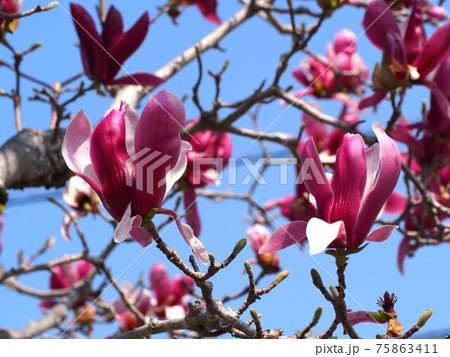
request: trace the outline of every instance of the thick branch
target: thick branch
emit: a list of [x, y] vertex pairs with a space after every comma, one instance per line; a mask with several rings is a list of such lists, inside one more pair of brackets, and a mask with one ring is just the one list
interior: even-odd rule
[[34, 129], [25, 129], [7, 141], [0, 149], [0, 189], [35, 187], [43, 186], [47, 188], [52, 187], [58, 187], [62, 186], [70, 175], [70, 173], [61, 155], [61, 146], [64, 135], [64, 130], [57, 133], [55, 141], [55, 135], [53, 131], [42, 131]]

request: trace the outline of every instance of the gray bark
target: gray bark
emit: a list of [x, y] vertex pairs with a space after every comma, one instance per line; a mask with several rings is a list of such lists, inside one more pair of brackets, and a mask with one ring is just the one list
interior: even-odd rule
[[33, 129], [25, 129], [7, 141], [0, 149], [0, 192], [9, 189], [22, 189], [28, 187], [39, 187], [43, 186], [47, 188], [62, 186], [71, 174], [62, 157], [61, 150], [62, 141], [64, 136], [64, 130], [60, 130], [56, 136], [53, 131], [44, 131]]

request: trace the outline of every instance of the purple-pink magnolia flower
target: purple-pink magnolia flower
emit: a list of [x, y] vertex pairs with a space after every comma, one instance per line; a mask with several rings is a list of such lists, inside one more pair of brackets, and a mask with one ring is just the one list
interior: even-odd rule
[[297, 221], [289, 223], [275, 230], [267, 243], [260, 249], [259, 254], [273, 252], [302, 241], [308, 239], [311, 254], [317, 254], [327, 248], [342, 247], [353, 250], [359, 247], [365, 240], [378, 242], [386, 240], [397, 226], [389, 225], [380, 227], [369, 233], [379, 213], [395, 187], [400, 173], [401, 165], [401, 158], [400, 153], [395, 143], [384, 131], [379, 125], [374, 124], [373, 129], [379, 142], [366, 149], [361, 135], [346, 134], [336, 154], [336, 160], [334, 173], [330, 181], [325, 173], [313, 140], [309, 139], [304, 148], [302, 157], [304, 165], [307, 161], [313, 173], [304, 172], [303, 176], [305, 185], [310, 194], [310, 201], [314, 203], [316, 209], [315, 216], [308, 221]]
[[[50, 288], [53, 290], [66, 289], [70, 289], [78, 282], [82, 280], [94, 269], [94, 265], [87, 261], [83, 260], [79, 260], [74, 263], [67, 263], [59, 265], [53, 267], [53, 271], [50, 277]], [[39, 304], [43, 308], [50, 308], [58, 303], [56, 300], [50, 299], [45, 299]], [[85, 302], [85, 299], [80, 299], [76, 305], [79, 306], [83, 306]]]
[[150, 23], [149, 17], [147, 12], [143, 14], [130, 30], [124, 32], [123, 25], [123, 20], [119, 11], [112, 5], [107, 14], [105, 21], [102, 25], [102, 33], [99, 35], [94, 21], [88, 12], [79, 4], [72, 3], [70, 5], [75, 27], [80, 41], [80, 46], [81, 56], [85, 74], [90, 79], [108, 85], [132, 85], [151, 86], [163, 83], [165, 80], [149, 73], [137, 73], [114, 79], [119, 72], [124, 62], [137, 50], [144, 40], [147, 34]]
[[[336, 152], [339, 147], [346, 132], [338, 128], [333, 128], [330, 132], [327, 125], [318, 121], [318, 120], [306, 113], [302, 113], [302, 121], [304, 125], [306, 134], [313, 139], [317, 149], [321, 157], [326, 159], [328, 165], [333, 166], [335, 159]], [[315, 209], [309, 200], [309, 193], [304, 183], [297, 180], [295, 185], [296, 195], [288, 195], [284, 197], [271, 200], [265, 203], [264, 209], [268, 211], [273, 209], [279, 207], [282, 215], [291, 221], [307, 221], [315, 215]], [[350, 125], [356, 125], [359, 119], [358, 115], [354, 110], [349, 111], [347, 106], [344, 106], [338, 119]], [[300, 156], [304, 150], [305, 141], [301, 140], [298, 145], [297, 150]], [[307, 103], [321, 111], [320, 106], [314, 102]], [[300, 169], [297, 165], [297, 179], [299, 179]]]
[[174, 184], [183, 174], [187, 165], [186, 151], [190, 149], [190, 144], [181, 140], [180, 130], [185, 125], [185, 111], [182, 103], [176, 96], [166, 91], [161, 91], [148, 101], [140, 116], [123, 101], [119, 110], [113, 110], [92, 129], [89, 120], [83, 111], [78, 112], [67, 128], [62, 148], [62, 153], [68, 167], [77, 175], [83, 178], [97, 193], [106, 209], [119, 223], [115, 231], [114, 238], [116, 242], [122, 242], [129, 233], [142, 247], [152, 243], [152, 238], [146, 229], [140, 226], [144, 217], [155, 213], [169, 215], [174, 219], [183, 237], [198, 259], [204, 263], [208, 262], [208, 255], [202, 243], [197, 239], [188, 225], [181, 223], [176, 212], [161, 207], [168, 193]]
[[[224, 132], [218, 132], [210, 130], [206, 130], [195, 133], [186, 140], [192, 145], [192, 150], [187, 152], [187, 157], [188, 161], [183, 183], [186, 187], [184, 190], [184, 201], [186, 213], [186, 221], [193, 229], [195, 235], [199, 237], [201, 230], [201, 221], [196, 202], [197, 198], [195, 192], [195, 188], [203, 187], [210, 184], [219, 185], [219, 176], [228, 163], [232, 149], [232, 143], [228, 134]], [[200, 120], [195, 119], [188, 122], [186, 127], [192, 126]]]
[[[112, 308], [115, 318], [119, 325], [122, 331], [129, 331], [134, 329], [140, 325], [138, 320], [135, 314], [130, 311], [122, 299], [117, 299], [111, 303]], [[123, 289], [126, 296], [130, 303], [136, 306], [137, 309], [145, 316], [149, 313], [152, 307], [151, 295], [149, 290], [145, 288], [139, 290], [132, 286], [128, 284], [126, 284]]]
[[262, 224], [256, 224], [246, 230], [246, 232], [248, 237], [252, 248], [256, 255], [258, 264], [262, 267], [265, 272], [270, 273], [277, 273], [280, 269], [279, 265], [280, 263], [279, 258], [277, 253], [270, 253], [258, 254], [260, 249], [268, 240], [270, 236], [270, 232]]
[[428, 83], [427, 76], [450, 55], [450, 24], [446, 24], [438, 28], [431, 37], [427, 39], [422, 17], [421, 6], [421, 0], [417, 0], [413, 2], [411, 15], [408, 20], [403, 34], [394, 15], [384, 1], [376, 0], [367, 6], [363, 22], [367, 37], [375, 46], [383, 51], [383, 59], [381, 66], [377, 66], [374, 71], [373, 80], [376, 93], [362, 100], [360, 104], [360, 108], [376, 105], [387, 95], [388, 91], [402, 85], [407, 85], [411, 82], [424, 84]]
[[[333, 98], [338, 100], [351, 107], [357, 107], [356, 102], [346, 93], [359, 91], [359, 87], [362, 83], [361, 78], [367, 78], [368, 72], [361, 58], [356, 52], [356, 37], [351, 31], [344, 29], [336, 34], [333, 44], [327, 44], [327, 59], [320, 56], [308, 56], [293, 73], [297, 80], [308, 88], [292, 94], [298, 97], [311, 94], [319, 98]], [[335, 71], [346, 76], [337, 75]], [[351, 72], [356, 74], [350, 75], [346, 75]]]
[[155, 263], [150, 271], [149, 280], [152, 292], [153, 292], [156, 298], [156, 303], [154, 309], [155, 313], [161, 318], [171, 318], [184, 316], [184, 315], [188, 308], [187, 304], [185, 302], [189, 295], [188, 289], [192, 290], [195, 284], [194, 280], [184, 275], [182, 276], [177, 275], [172, 281], [163, 263]]

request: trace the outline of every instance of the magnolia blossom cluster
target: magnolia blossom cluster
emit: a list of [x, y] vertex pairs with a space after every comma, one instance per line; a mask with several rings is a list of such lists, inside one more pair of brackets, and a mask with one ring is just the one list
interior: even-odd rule
[[372, 77], [375, 93], [361, 101], [359, 107], [363, 108], [376, 105], [391, 91], [399, 87], [415, 84], [422, 84], [432, 88], [433, 86], [428, 77], [439, 65], [450, 56], [450, 23], [441, 26], [428, 39], [427, 37], [422, 16], [422, 0], [412, 1], [412, 10], [409, 17], [402, 26], [398, 25], [396, 18], [384, 1], [378, 0], [368, 4], [363, 21], [363, 25], [367, 36], [374, 46], [383, 51], [382, 62], [375, 66]]
[[343, 29], [335, 35], [334, 42], [327, 45], [327, 57], [325, 58], [319, 55], [310, 55], [294, 70], [293, 74], [298, 81], [307, 87], [306, 88], [292, 94], [298, 97], [309, 95], [313, 95], [318, 98], [333, 98], [340, 101], [349, 106], [357, 107], [358, 103], [347, 94], [350, 93], [359, 93], [361, 85], [368, 76], [368, 71], [362, 59], [356, 51], [356, 35], [348, 29]]
[[[165, 267], [162, 263], [155, 263], [152, 268], [149, 275], [149, 288], [138, 289], [129, 285], [124, 287], [125, 294], [129, 301], [145, 316], [155, 316], [160, 319], [170, 319], [184, 316], [188, 309], [187, 302], [189, 296], [189, 292], [193, 290], [194, 286], [194, 280], [186, 276], [180, 276], [178, 275], [171, 279]], [[139, 326], [140, 324], [136, 316], [130, 311], [122, 300], [118, 299], [111, 303], [115, 318], [122, 330], [127, 331], [131, 330]]]

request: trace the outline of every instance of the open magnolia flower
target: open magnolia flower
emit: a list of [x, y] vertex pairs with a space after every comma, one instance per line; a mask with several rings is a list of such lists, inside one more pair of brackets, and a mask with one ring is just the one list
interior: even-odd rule
[[156, 262], [153, 266], [150, 272], [149, 281], [152, 291], [156, 297], [156, 301], [153, 307], [154, 311], [159, 318], [167, 318], [167, 319], [183, 317], [189, 309], [186, 301], [189, 297], [189, 290], [193, 290], [195, 283], [193, 279], [185, 275], [176, 275], [172, 281], [163, 263]]
[[148, 13], [144, 13], [130, 30], [124, 32], [123, 25], [123, 20], [119, 11], [112, 5], [108, 11], [105, 21], [102, 25], [102, 30], [101, 35], [97, 30], [94, 21], [88, 12], [79, 4], [72, 3], [70, 6], [73, 20], [80, 42], [81, 56], [85, 74], [89, 79], [100, 82], [106, 85], [132, 85], [151, 86], [163, 83], [165, 80], [149, 73], [137, 73], [125, 76], [115, 79], [123, 64], [140, 46], [146, 37], [150, 24]]
[[328, 248], [343, 247], [355, 251], [365, 240], [378, 242], [386, 240], [397, 226], [387, 225], [378, 228], [369, 234], [374, 222], [393, 190], [397, 182], [401, 167], [401, 158], [400, 153], [395, 143], [378, 124], [374, 124], [373, 129], [379, 142], [366, 149], [361, 135], [346, 134], [336, 154], [335, 171], [330, 180], [325, 173], [313, 140], [309, 139], [304, 148], [302, 157], [305, 168], [305, 161], [312, 170], [312, 174], [303, 172], [304, 183], [310, 194], [310, 200], [316, 208], [315, 216], [308, 221], [294, 221], [276, 229], [265, 245], [259, 250], [259, 254], [277, 251], [293, 244], [308, 239], [311, 254], [317, 254]]
[[68, 167], [77, 175], [84, 179], [97, 193], [106, 209], [119, 223], [115, 231], [114, 238], [116, 242], [123, 242], [129, 233], [135, 241], [145, 247], [153, 241], [147, 229], [140, 226], [145, 218], [151, 218], [157, 213], [169, 215], [174, 219], [187, 244], [191, 246], [195, 256], [205, 264], [208, 260], [208, 255], [202, 243], [197, 239], [188, 225], [181, 223], [176, 212], [161, 207], [168, 193], [174, 184], [183, 174], [187, 165], [186, 151], [190, 149], [190, 144], [181, 140], [180, 130], [185, 125], [185, 111], [182, 103], [176, 96], [166, 91], [160, 91], [146, 105], [141, 116], [123, 101], [119, 110], [113, 110], [92, 129], [89, 120], [83, 111], [78, 112], [67, 129], [62, 148], [62, 153]]

